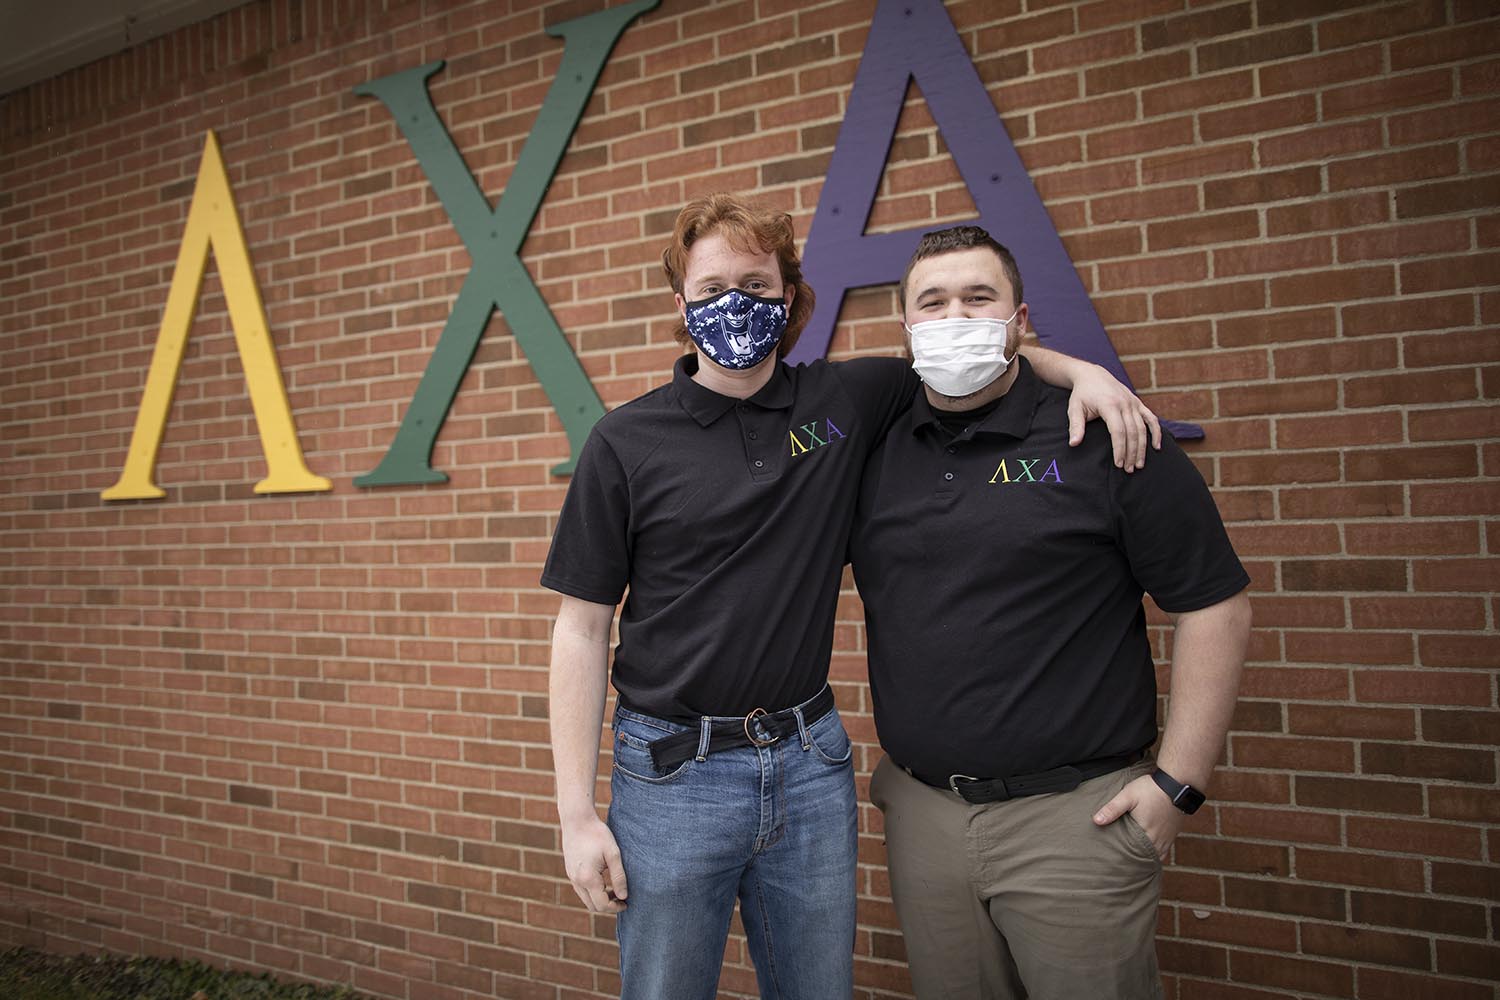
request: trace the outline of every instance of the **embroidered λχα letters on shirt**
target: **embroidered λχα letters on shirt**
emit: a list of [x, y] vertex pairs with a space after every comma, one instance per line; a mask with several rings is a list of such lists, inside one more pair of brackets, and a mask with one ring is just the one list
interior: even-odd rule
[[[1056, 459], [1046, 460], [1041, 458], [1031, 459], [1010, 458], [1001, 460], [992, 477], [988, 482], [994, 485], [1003, 485], [1019, 483], [1048, 483], [1063, 484]], [[1050, 461], [1047, 467], [1037, 474], [1036, 470], [1043, 461]]]
[[829, 417], [822, 420], [814, 420], [789, 431], [791, 454], [794, 458], [848, 437]]

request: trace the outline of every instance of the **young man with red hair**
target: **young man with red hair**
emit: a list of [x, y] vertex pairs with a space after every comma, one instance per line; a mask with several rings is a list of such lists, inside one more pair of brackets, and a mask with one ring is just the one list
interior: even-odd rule
[[[574, 888], [591, 911], [617, 913], [624, 998], [708, 1000], [715, 995], [729, 923], [737, 899], [763, 997], [827, 1000], [851, 994], [855, 904], [856, 824], [851, 748], [827, 683], [835, 609], [859, 477], [867, 458], [917, 386], [908, 363], [890, 357], [790, 366], [781, 363], [812, 312], [813, 291], [802, 279], [790, 218], [724, 194], [692, 201], [680, 214], [663, 261], [682, 323], [677, 338], [694, 349], [678, 360], [670, 382], [604, 416], [582, 450], [541, 580], [564, 595], [554, 633], [550, 688], [553, 743], [565, 864]], [[1040, 350], [1035, 359], [1043, 376], [1078, 386], [1120, 437], [1122, 463], [1140, 464], [1150, 415], [1129, 392], [1096, 366]], [[598, 737], [605, 705], [611, 620], [624, 595], [612, 676], [617, 692], [609, 821], [600, 821], [594, 802]]]

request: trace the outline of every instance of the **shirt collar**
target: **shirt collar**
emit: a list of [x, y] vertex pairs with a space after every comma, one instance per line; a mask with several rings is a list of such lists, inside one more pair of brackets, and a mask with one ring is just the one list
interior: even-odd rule
[[[1000, 434], [1020, 439], [1025, 438], [1029, 432], [1040, 392], [1041, 382], [1025, 358], [1018, 356], [1014, 362], [1018, 367], [1015, 380], [999, 401], [999, 405], [977, 424], [966, 429], [959, 439], [967, 440], [978, 434]], [[918, 387], [911, 411], [912, 433], [918, 433], [925, 427], [937, 428], [941, 426], [928, 401], [924, 389]]]
[[[682, 406], [701, 426], [708, 426], [742, 400], [720, 394], [694, 381], [692, 376], [698, 371], [699, 359], [696, 352], [680, 356], [674, 366], [673, 385]], [[745, 401], [764, 409], [773, 410], [790, 408], [794, 400], [794, 393], [786, 365], [778, 360], [773, 366], [769, 381]]]

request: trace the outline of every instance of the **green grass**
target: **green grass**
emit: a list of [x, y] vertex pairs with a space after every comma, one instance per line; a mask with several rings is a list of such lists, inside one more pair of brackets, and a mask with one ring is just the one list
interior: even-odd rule
[[0, 954], [0, 996], [7, 1000], [362, 1000], [361, 995], [342, 985], [324, 986], [279, 983], [269, 975], [219, 970], [199, 963], [155, 958], [130, 958], [106, 955], [55, 956], [23, 947]]

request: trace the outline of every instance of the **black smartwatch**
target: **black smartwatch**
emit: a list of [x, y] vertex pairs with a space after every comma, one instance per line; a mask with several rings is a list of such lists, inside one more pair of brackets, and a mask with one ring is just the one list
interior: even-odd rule
[[1196, 812], [1205, 800], [1205, 794], [1189, 785], [1180, 783], [1158, 767], [1151, 776], [1156, 785], [1168, 796], [1174, 806], [1184, 813], [1190, 815]]

